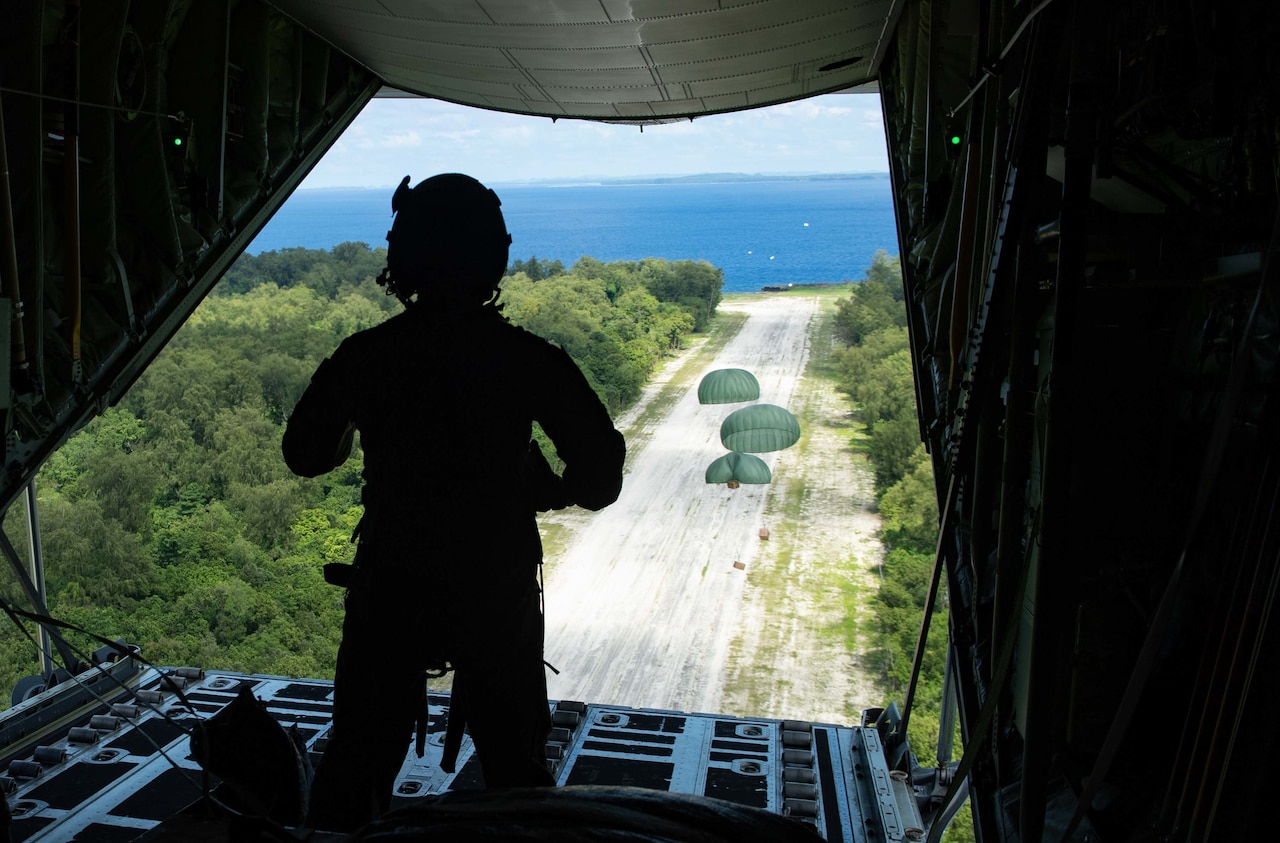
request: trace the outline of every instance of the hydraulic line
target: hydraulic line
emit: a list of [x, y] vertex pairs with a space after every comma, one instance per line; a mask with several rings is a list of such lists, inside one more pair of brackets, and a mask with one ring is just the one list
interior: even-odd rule
[[81, 355], [81, 325], [82, 319], [81, 296], [80, 180], [79, 165], [79, 106], [80, 46], [80, 0], [68, 0], [64, 30], [67, 50], [66, 60], [67, 80], [71, 102], [64, 107], [63, 144], [64, 217], [66, 234], [64, 262], [66, 308], [69, 318], [73, 383], [82, 382]]
[[949, 332], [949, 377], [948, 390], [952, 393], [959, 388], [963, 364], [961, 357], [968, 339], [968, 330], [972, 324], [970, 309], [971, 284], [974, 270], [973, 263], [974, 240], [977, 235], [977, 221], [981, 152], [971, 127], [967, 149], [956, 264], [956, 270], [952, 280]]
[[[35, 482], [33, 477], [26, 486], [27, 533], [31, 572], [35, 590], [38, 597], [38, 605], [46, 605], [46, 587], [44, 566]], [[54, 668], [52, 656], [50, 632], [46, 627], [40, 626], [40, 632], [42, 675], [47, 677], [52, 676]]]
[[23, 326], [23, 307], [17, 267], [17, 259], [4, 120], [3, 103], [0, 99], [0, 261], [0, 277], [3, 281], [3, 293], [12, 302], [12, 310], [10, 334], [11, 350], [11, 366], [16, 371], [25, 373], [28, 367], [26, 356]]

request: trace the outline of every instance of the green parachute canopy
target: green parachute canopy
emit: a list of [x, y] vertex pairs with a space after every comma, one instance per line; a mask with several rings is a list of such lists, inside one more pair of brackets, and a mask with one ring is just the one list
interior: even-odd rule
[[753, 374], [744, 369], [730, 368], [715, 370], [706, 374], [701, 381], [698, 388], [698, 399], [700, 404], [715, 404], [734, 403], [757, 400], [760, 395], [759, 383]]
[[732, 451], [759, 453], [782, 450], [796, 443], [800, 436], [800, 426], [794, 416], [784, 408], [769, 404], [756, 404], [734, 411], [722, 423], [720, 434], [723, 445]]
[[768, 484], [771, 480], [771, 473], [767, 464], [761, 459], [751, 454], [732, 452], [713, 461], [705, 471], [705, 481], [710, 484], [731, 483], [748, 484]]

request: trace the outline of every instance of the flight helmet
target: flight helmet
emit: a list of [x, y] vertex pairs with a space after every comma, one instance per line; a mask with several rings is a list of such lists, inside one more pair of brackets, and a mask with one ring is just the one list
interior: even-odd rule
[[497, 195], [473, 177], [452, 173], [433, 176], [409, 189], [410, 176], [404, 178], [392, 197], [393, 225], [387, 236], [388, 245], [387, 266], [377, 280], [407, 305], [428, 299], [446, 304], [479, 306], [493, 299], [507, 267], [511, 238], [507, 231]]

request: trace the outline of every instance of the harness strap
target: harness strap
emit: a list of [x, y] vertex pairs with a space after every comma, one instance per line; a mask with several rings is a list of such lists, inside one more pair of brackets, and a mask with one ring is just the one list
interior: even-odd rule
[[429, 708], [427, 688], [427, 676], [425, 671], [422, 678], [423, 691], [419, 705], [419, 709], [416, 720], [415, 747], [417, 757], [422, 758], [425, 753], [426, 737], [429, 719]]
[[462, 737], [467, 721], [467, 709], [466, 672], [455, 670], [455, 674], [441, 762], [441, 769], [447, 773], [455, 772], [457, 757], [460, 750]]

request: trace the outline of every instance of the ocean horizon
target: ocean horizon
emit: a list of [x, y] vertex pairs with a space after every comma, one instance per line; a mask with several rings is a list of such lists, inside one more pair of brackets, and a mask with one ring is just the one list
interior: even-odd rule
[[[886, 175], [824, 180], [768, 180], [762, 181], [496, 185], [512, 241], [511, 258], [560, 260], [567, 268], [584, 255], [606, 262], [650, 258], [705, 260], [725, 270], [725, 292], [752, 292], [767, 286], [836, 283], [862, 279], [877, 249], [898, 254], [890, 178]], [[391, 223], [390, 188], [328, 188], [296, 191], [246, 250], [251, 254], [297, 247], [327, 250], [350, 240], [383, 247]]]

